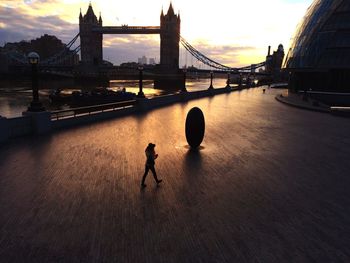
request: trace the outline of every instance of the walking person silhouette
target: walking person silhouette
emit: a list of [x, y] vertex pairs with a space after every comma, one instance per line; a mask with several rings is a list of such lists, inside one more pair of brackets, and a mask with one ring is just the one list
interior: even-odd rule
[[143, 188], [147, 186], [145, 183], [146, 178], [148, 174], [149, 170], [151, 170], [154, 178], [157, 184], [157, 185], [163, 181], [161, 179], [160, 181], [157, 177], [154, 165], [155, 165], [155, 160], [158, 156], [159, 155], [155, 153], [155, 149], [154, 149], [156, 145], [152, 143], [149, 143], [145, 150], [146, 158], [145, 168], [145, 172], [142, 179], [141, 186]]

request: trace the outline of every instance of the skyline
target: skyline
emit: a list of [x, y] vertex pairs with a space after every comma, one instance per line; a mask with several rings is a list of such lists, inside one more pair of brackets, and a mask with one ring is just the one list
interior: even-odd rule
[[[172, 1], [175, 12], [180, 12], [181, 18], [181, 35], [200, 51], [209, 57], [221, 63], [231, 66], [240, 66], [263, 61], [267, 53], [267, 48], [270, 44], [275, 51], [280, 43], [284, 45], [286, 54], [295, 30], [312, 1], [271, 0], [263, 2], [255, 0], [241, 1], [234, 1], [222, 0], [214, 7], [207, 3], [196, 5], [197, 1], [189, 2], [181, 0]], [[12, 1], [4, 0], [0, 5], [0, 35], [1, 43], [33, 39], [45, 34], [55, 35], [66, 43], [74, 37], [79, 30], [78, 26], [80, 7], [84, 15], [88, 7], [90, 1], [82, 0], [63, 1], [53, 0], [38, 0]], [[96, 16], [101, 12], [104, 25], [119, 25], [124, 24], [146, 26], [158, 26], [162, 6], [165, 14], [171, 1], [156, 0], [149, 3], [141, 1], [133, 0], [124, 3], [108, 0], [106, 1], [91, 1]], [[104, 58], [116, 64], [133, 61], [142, 56], [155, 57], [159, 60], [159, 35], [104, 35]], [[180, 54], [181, 65], [196, 65], [195, 61], [181, 49]], [[252, 14], [246, 19], [247, 13]], [[200, 12], [194, 12], [200, 8]]]

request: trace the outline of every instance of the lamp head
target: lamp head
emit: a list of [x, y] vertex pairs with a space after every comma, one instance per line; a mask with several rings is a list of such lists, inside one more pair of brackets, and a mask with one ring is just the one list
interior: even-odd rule
[[141, 72], [143, 70], [143, 66], [139, 66], [138, 68]]
[[36, 52], [32, 52], [28, 54], [27, 59], [28, 57], [28, 62], [33, 65], [36, 64], [38, 64], [40, 59], [40, 57]]

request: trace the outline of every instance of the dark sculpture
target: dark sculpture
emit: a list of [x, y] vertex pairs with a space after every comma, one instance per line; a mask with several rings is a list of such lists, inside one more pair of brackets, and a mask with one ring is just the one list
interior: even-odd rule
[[198, 107], [194, 107], [188, 112], [186, 120], [185, 128], [186, 138], [188, 143], [193, 149], [198, 148], [202, 141], [203, 141], [205, 130], [205, 121], [203, 113]]

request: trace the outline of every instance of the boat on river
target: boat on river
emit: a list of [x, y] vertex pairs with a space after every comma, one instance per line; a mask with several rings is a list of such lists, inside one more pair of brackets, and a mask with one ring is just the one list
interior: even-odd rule
[[86, 106], [103, 104], [112, 103], [130, 100], [134, 99], [136, 97], [136, 93], [128, 92], [124, 89], [119, 90], [115, 91], [104, 88], [96, 88], [90, 91], [74, 91], [70, 94], [63, 94], [60, 90], [56, 90], [51, 94], [49, 96], [51, 102], [58, 104], [67, 104], [72, 107], [81, 107]]

